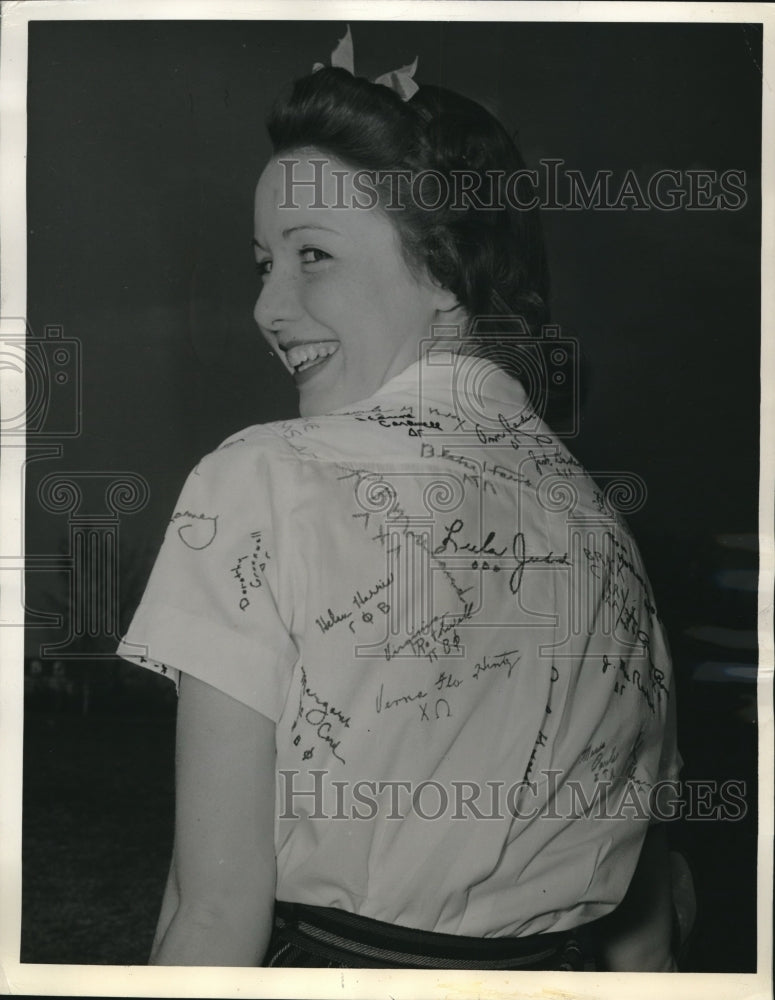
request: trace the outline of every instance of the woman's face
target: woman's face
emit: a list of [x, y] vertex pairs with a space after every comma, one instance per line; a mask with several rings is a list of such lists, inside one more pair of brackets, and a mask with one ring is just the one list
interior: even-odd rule
[[[366, 209], [353, 204], [353, 171], [344, 163], [319, 151], [307, 149], [279, 157], [293, 162], [292, 167], [272, 158], [260, 177], [255, 194], [255, 249], [262, 287], [253, 313], [261, 331], [293, 376], [300, 394], [300, 414], [307, 417], [325, 413], [370, 396], [385, 382], [419, 359], [420, 341], [431, 335], [432, 324], [457, 305], [454, 296], [425, 274], [412, 274], [401, 252], [398, 232], [391, 221], [377, 208]], [[324, 159], [322, 168], [309, 162]]]

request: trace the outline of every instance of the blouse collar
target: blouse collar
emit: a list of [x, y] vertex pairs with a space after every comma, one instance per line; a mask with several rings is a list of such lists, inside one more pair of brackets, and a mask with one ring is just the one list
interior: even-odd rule
[[387, 396], [412, 394], [414, 400], [420, 403], [425, 392], [448, 399], [461, 395], [477, 403], [492, 402], [508, 402], [513, 405], [517, 401], [526, 399], [526, 393], [521, 383], [492, 361], [478, 356], [458, 353], [446, 348], [431, 348], [422, 358], [385, 382], [371, 397], [358, 403], [346, 406], [341, 410], [363, 409], [372, 404], [382, 403]]

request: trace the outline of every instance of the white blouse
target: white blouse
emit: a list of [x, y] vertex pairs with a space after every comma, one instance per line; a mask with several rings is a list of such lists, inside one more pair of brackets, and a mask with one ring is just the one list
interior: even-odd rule
[[613, 910], [626, 892], [649, 821], [649, 806], [679, 771], [670, 658], [637, 547], [600, 489], [532, 410], [520, 385], [490, 362], [437, 351], [391, 380], [368, 400], [326, 416], [255, 426], [235, 435], [200, 463], [186, 481], [149, 584], [119, 653], [173, 677], [188, 672], [276, 721], [277, 771], [276, 829], [277, 899], [338, 908], [405, 926], [469, 936], [520, 935], [571, 928]]

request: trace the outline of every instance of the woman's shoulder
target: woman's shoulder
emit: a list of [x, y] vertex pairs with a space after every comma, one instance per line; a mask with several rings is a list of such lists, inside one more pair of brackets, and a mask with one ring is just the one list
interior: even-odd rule
[[289, 462], [293, 462], [296, 456], [293, 450], [271, 424], [261, 424], [247, 427], [228, 436], [214, 448], [202, 456], [189, 475], [189, 483], [220, 492], [257, 485], [264, 485], [281, 476], [281, 470], [287, 470]]
[[313, 468], [328, 467], [364, 455], [373, 455], [385, 449], [377, 447], [364, 426], [348, 414], [317, 417], [313, 419], [300, 417], [280, 420], [248, 426], [230, 435], [200, 460], [191, 474], [227, 488], [252, 482], [266, 484], [276, 481], [287, 487], [292, 478], [307, 478]]
[[295, 461], [300, 465], [330, 464], [342, 461], [372, 461], [377, 458], [403, 460], [412, 457], [419, 447], [413, 420], [405, 408], [377, 404], [373, 407], [334, 412], [314, 417], [300, 417], [275, 421], [249, 427], [225, 439], [212, 454], [220, 456], [224, 453], [243, 451], [265, 461]]
[[240, 464], [246, 460], [263, 461], [292, 457], [295, 453], [290, 443], [294, 436], [290, 429], [303, 422], [296, 419], [251, 425], [231, 434], [205, 455], [202, 461], [222, 467], [232, 464]]

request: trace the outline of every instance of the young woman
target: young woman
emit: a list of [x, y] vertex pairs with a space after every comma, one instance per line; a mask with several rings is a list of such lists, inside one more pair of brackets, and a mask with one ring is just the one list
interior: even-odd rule
[[164, 964], [467, 968], [581, 968], [593, 955], [600, 969], [670, 970], [670, 889], [664, 837], [649, 808], [678, 769], [670, 661], [644, 569], [632, 538], [596, 486], [547, 425], [515, 374], [537, 370], [548, 380], [571, 376], [572, 349], [560, 341], [539, 357], [526, 344], [546, 318], [547, 282], [539, 232], [520, 155], [503, 127], [479, 105], [444, 89], [412, 85], [406, 72], [374, 84], [341, 68], [324, 68], [299, 81], [268, 122], [275, 152], [258, 181], [255, 200], [255, 250], [261, 285], [254, 318], [298, 387], [300, 419], [248, 428], [201, 461], [186, 483], [160, 555], [121, 652], [176, 678], [179, 685], [175, 848], [151, 961]]

